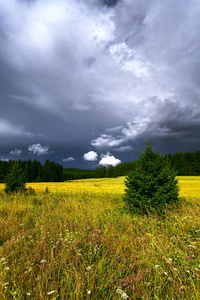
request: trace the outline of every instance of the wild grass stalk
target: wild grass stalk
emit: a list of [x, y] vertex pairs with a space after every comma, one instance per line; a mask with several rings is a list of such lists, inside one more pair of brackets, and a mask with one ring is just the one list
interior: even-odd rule
[[18, 194], [10, 196], [2, 193], [0, 199], [0, 299], [64, 299], [143, 299], [147, 300], [160, 299], [200, 299], [200, 222], [199, 218], [200, 208], [199, 202], [186, 199], [178, 209], [169, 208], [164, 218], [151, 214], [147, 216], [132, 215], [127, 211], [120, 195], [96, 193], [67, 192], [69, 193], [57, 193], [29, 195]]

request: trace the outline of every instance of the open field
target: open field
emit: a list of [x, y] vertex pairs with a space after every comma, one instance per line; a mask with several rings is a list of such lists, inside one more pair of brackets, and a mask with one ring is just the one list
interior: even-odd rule
[[[78, 299], [111, 300], [126, 299], [193, 300], [200, 299], [200, 185], [199, 177], [179, 177], [180, 195], [185, 196], [181, 207], [168, 210], [164, 219], [152, 214], [148, 216], [132, 215], [127, 211], [121, 196], [124, 190], [123, 178], [111, 179], [83, 180], [63, 183], [44, 183], [30, 184], [38, 193], [34, 195], [16, 195], [8, 196], [2, 191], [0, 197], [0, 299], [10, 300], [33, 299], [39, 300], [54, 299]], [[44, 193], [47, 186], [50, 191], [49, 195]]]
[[[125, 186], [124, 183], [125, 177], [119, 177], [117, 178], [110, 178], [94, 179], [80, 180], [61, 182], [29, 183], [28, 183], [26, 187], [31, 187], [37, 192], [44, 192], [47, 186], [50, 192], [75, 192], [77, 191], [82, 192], [105, 193], [111, 193], [119, 195], [123, 195]], [[180, 196], [196, 198], [200, 197], [200, 176], [178, 176], [178, 181], [180, 188]], [[3, 191], [4, 187], [4, 184], [0, 184], [0, 191]]]

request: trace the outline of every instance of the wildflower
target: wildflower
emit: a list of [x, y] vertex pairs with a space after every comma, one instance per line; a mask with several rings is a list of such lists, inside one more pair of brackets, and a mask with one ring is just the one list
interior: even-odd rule
[[1, 258], [0, 262], [2, 262], [6, 260], [6, 258], [2, 257], [4, 258]]
[[88, 289], [87, 294], [91, 294], [91, 290], [89, 290]]
[[41, 260], [40, 263], [46, 263], [46, 260]]
[[177, 269], [175, 268], [172, 269], [175, 271], [177, 271]]
[[127, 294], [124, 292], [121, 294], [122, 299], [128, 299], [129, 298]]
[[167, 260], [172, 261], [172, 259], [170, 258]]
[[155, 265], [155, 269], [159, 268], [161, 266], [159, 265]]
[[10, 270], [10, 267], [7, 267], [3, 270]]
[[50, 295], [56, 292], [56, 290], [53, 290], [49, 292], [46, 294]]
[[123, 293], [123, 289], [122, 291], [119, 287], [116, 291], [118, 294], [122, 294]]
[[3, 283], [3, 287], [7, 286], [9, 283], [5, 283], [4, 285]]
[[91, 269], [91, 266], [89, 266], [85, 269], [88, 271], [92, 270]]
[[25, 294], [28, 296], [31, 296], [31, 293], [29, 292]]

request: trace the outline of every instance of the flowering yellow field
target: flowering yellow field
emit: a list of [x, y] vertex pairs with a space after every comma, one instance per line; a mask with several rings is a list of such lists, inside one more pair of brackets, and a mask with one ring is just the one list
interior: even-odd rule
[[[128, 211], [121, 196], [124, 191], [124, 177], [113, 179], [102, 179], [80, 180], [62, 183], [34, 183], [26, 185], [35, 189], [37, 195], [19, 194], [10, 195], [2, 192], [5, 185], [1, 185], [0, 210], [0, 299], [9, 300], [16, 299], [57, 300], [79, 300], [104, 299], [109, 300], [132, 299], [195, 300], [200, 299], [200, 201], [198, 200], [200, 188], [200, 177], [178, 177], [182, 196], [187, 196], [179, 207], [166, 210], [166, 214], [163, 218], [151, 212], [147, 215], [133, 214]], [[52, 193], [48, 194], [44, 193], [47, 186]]]
[[200, 198], [200, 176], [180, 176], [178, 177], [178, 181], [180, 188], [180, 196], [194, 198]]
[[[44, 192], [47, 187], [50, 192], [79, 192], [110, 193], [122, 195], [124, 192], [125, 185], [124, 184], [125, 177], [119, 177], [117, 178], [111, 178], [89, 179], [72, 181], [60, 182], [55, 182], [33, 183], [28, 183], [26, 188], [31, 187], [37, 192]], [[178, 181], [180, 188], [180, 196], [196, 198], [200, 198], [200, 176], [179, 176]], [[4, 189], [4, 184], [0, 184], [0, 191]]]

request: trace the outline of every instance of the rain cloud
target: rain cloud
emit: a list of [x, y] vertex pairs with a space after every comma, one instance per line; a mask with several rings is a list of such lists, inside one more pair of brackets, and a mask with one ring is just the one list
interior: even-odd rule
[[[200, 149], [200, 109], [199, 105], [200, 93], [200, 41], [199, 37], [200, 19], [200, 2], [193, 0], [171, 0], [167, 1], [153, 0], [82, 0], [53, 0], [47, 1], [9, 0], [0, 2], [0, 157], [5, 160], [19, 155], [21, 159], [34, 159], [36, 154], [39, 160], [51, 153], [51, 159], [64, 165], [68, 162], [75, 167], [90, 167], [92, 159], [101, 157], [100, 161], [110, 161], [112, 157], [123, 162], [137, 158], [146, 138], [153, 143], [155, 149], [164, 153], [173, 153], [177, 151], [195, 151]], [[97, 153], [96, 158], [89, 153]], [[111, 151], [112, 155], [105, 154]]]

